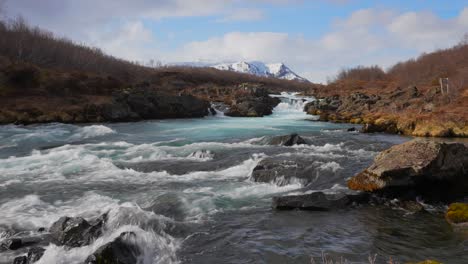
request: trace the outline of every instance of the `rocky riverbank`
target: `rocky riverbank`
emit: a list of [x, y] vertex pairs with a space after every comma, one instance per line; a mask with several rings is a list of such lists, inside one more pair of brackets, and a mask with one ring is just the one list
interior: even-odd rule
[[462, 111], [468, 111], [465, 106], [451, 114], [444, 112], [440, 112], [437, 108], [447, 107], [450, 103], [449, 99], [444, 98], [442, 94], [436, 88], [434, 89], [422, 92], [415, 87], [409, 87], [405, 89], [396, 89], [390, 92], [383, 92], [378, 94], [358, 92], [347, 94], [328, 96], [307, 104], [304, 109], [309, 115], [318, 115], [320, 121], [343, 122], [363, 125], [362, 132], [370, 133], [377, 132], [382, 132], [424, 137], [468, 137], [468, 121]]

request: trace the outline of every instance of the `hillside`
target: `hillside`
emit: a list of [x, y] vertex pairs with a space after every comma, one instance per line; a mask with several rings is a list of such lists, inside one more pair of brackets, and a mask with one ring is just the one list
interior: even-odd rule
[[[320, 114], [322, 120], [365, 124], [365, 131], [381, 131], [419, 136], [468, 136], [468, 45], [465, 41], [458, 45], [452, 48], [422, 55], [418, 58], [398, 63], [392, 67], [386, 72], [377, 66], [367, 67], [359, 67], [341, 71], [333, 82], [324, 87], [320, 87], [314, 90], [314, 94], [326, 99], [321, 104], [309, 105], [308, 111], [312, 114]], [[444, 81], [442, 89], [440, 83], [440, 78], [449, 78]]]
[[[149, 68], [108, 55], [98, 49], [75, 43], [67, 39], [57, 38], [50, 32], [28, 26], [22, 19], [9, 22], [0, 22], [0, 102], [0, 123], [72, 122], [122, 121], [155, 118], [162, 118], [202, 116], [209, 113], [190, 108], [186, 103], [178, 102], [186, 97], [195, 102], [203, 101], [206, 106], [211, 101], [220, 101], [232, 105], [232, 100], [245, 92], [245, 86], [262, 87], [272, 92], [287, 91], [309, 91], [312, 84], [256, 76], [234, 72], [222, 71], [213, 68], [173, 67]], [[143, 90], [146, 95], [151, 94], [152, 102], [145, 102], [151, 106], [153, 114], [137, 115], [133, 113], [104, 115], [108, 108], [115, 112], [116, 99], [121, 99], [123, 93], [128, 94], [139, 93]], [[165, 106], [161, 110], [159, 98], [170, 98], [177, 106]], [[127, 111], [120, 107], [129, 108], [127, 101], [123, 106], [116, 107], [121, 111]], [[197, 114], [190, 113], [193, 109]]]

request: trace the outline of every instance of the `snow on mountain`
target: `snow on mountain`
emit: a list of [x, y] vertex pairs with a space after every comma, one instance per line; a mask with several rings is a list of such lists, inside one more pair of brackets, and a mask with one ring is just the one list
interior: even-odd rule
[[307, 81], [306, 79], [300, 76], [295, 73], [284, 64], [280, 63], [267, 64], [260, 62], [249, 62], [241, 61], [243, 62], [228, 63], [224, 64], [220, 64], [212, 66], [213, 67], [220, 70], [226, 70], [233, 71], [267, 77], [271, 77], [290, 80]]

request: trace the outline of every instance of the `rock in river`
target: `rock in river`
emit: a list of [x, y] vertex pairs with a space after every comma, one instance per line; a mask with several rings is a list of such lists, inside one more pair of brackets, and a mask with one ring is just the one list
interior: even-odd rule
[[45, 251], [46, 250], [40, 247], [33, 247], [31, 248], [30, 248], [27, 254], [28, 255], [16, 257], [13, 262], [13, 264], [31, 264], [39, 260], [43, 255]]
[[79, 247], [91, 244], [91, 242], [102, 234], [102, 228], [105, 221], [106, 216], [105, 214], [91, 223], [80, 217], [62, 217], [51, 226], [50, 229], [51, 236], [56, 244], [61, 245], [72, 247]]
[[125, 232], [111, 242], [104, 245], [99, 248], [91, 255], [86, 259], [85, 264], [133, 264], [137, 263], [138, 257], [140, 255], [140, 251], [138, 247], [130, 240], [136, 236], [136, 234], [129, 232]]
[[322, 192], [315, 192], [308, 194], [300, 195], [296, 195], [273, 197], [273, 203], [272, 205], [274, 209], [283, 210], [288, 210], [295, 209], [317, 211], [326, 211], [336, 209], [343, 209], [348, 207], [352, 205], [366, 202], [369, 198], [368, 194], [364, 193], [352, 194], [326, 194]]
[[412, 198], [411, 196], [421, 196], [430, 200], [451, 200], [457, 197], [462, 197], [468, 194], [468, 147], [461, 143], [451, 143], [416, 139], [399, 145], [394, 146], [378, 155], [371, 166], [349, 180], [348, 185], [349, 189], [381, 193], [392, 196], [398, 196], [402, 198]]
[[293, 134], [288, 135], [276, 136], [271, 138], [267, 138], [266, 143], [266, 144], [270, 145], [289, 146], [304, 144], [308, 144], [307, 143], [302, 137], [295, 133]]

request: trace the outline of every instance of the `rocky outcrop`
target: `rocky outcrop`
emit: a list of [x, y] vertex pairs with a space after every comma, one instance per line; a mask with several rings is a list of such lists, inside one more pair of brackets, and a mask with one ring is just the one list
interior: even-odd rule
[[378, 155], [371, 166], [349, 180], [348, 185], [349, 189], [382, 193], [386, 195], [408, 198], [413, 198], [416, 196], [422, 196], [428, 199], [441, 200], [450, 200], [456, 197], [468, 195], [468, 147], [460, 143], [449, 143], [433, 141], [419, 140], [414, 140], [398, 145], [394, 146]]
[[99, 248], [91, 255], [86, 259], [85, 264], [133, 264], [137, 263], [138, 257], [140, 255], [140, 251], [138, 247], [131, 241], [136, 235], [130, 232], [125, 232], [111, 242], [104, 245]]
[[126, 121], [146, 119], [182, 118], [193, 117], [202, 117], [208, 115], [210, 107], [209, 103], [189, 95], [176, 96], [160, 94], [150, 89], [143, 88], [120, 91], [113, 94], [112, 103], [103, 105], [96, 114], [100, 114], [105, 121]]
[[338, 109], [342, 103], [339, 97], [340, 96], [330, 96], [332, 97], [327, 97], [322, 99], [313, 101], [308, 103], [304, 106], [304, 111], [312, 115], [319, 115], [327, 111], [334, 111]]
[[262, 143], [267, 145], [288, 146], [298, 145], [303, 144], [307, 144], [307, 142], [302, 137], [295, 133], [294, 134], [271, 137], [268, 137], [263, 140]]
[[342, 209], [350, 207], [350, 206], [366, 202], [369, 200], [369, 195], [365, 193], [353, 194], [326, 194], [322, 192], [315, 192], [310, 194], [285, 196], [273, 197], [272, 204], [274, 209], [283, 210], [288, 210], [295, 209], [317, 211], [325, 211], [337, 209]]
[[229, 109], [225, 113], [226, 116], [237, 117], [261, 117], [272, 114], [273, 108], [277, 106], [280, 102], [279, 98], [270, 97], [267, 89], [261, 88], [255, 88], [246, 87], [247, 91], [247, 94], [240, 98], [236, 98], [232, 103]]
[[202, 117], [208, 115], [210, 110], [210, 104], [206, 101], [202, 100], [190, 95], [180, 95], [180, 96], [158, 93], [154, 89], [146, 88], [133, 88], [129, 89], [116, 91], [112, 95], [94, 100], [89, 100], [82, 98], [65, 98], [60, 102], [55, 102], [63, 105], [59, 108], [49, 105], [43, 105], [36, 107], [25, 105], [20, 109], [0, 109], [0, 124], [5, 123], [19, 123], [24, 124], [54, 122], [73, 123], [96, 122], [110, 122], [133, 121], [152, 119], [181, 118], [187, 118]]
[[60, 245], [64, 245], [70, 247], [79, 247], [83, 246], [88, 245], [94, 240], [102, 234], [102, 230], [104, 223], [106, 219], [106, 215], [104, 215], [92, 222], [89, 222], [84, 219], [80, 217], [61, 217], [57, 222], [53, 223], [49, 230], [54, 243]]

